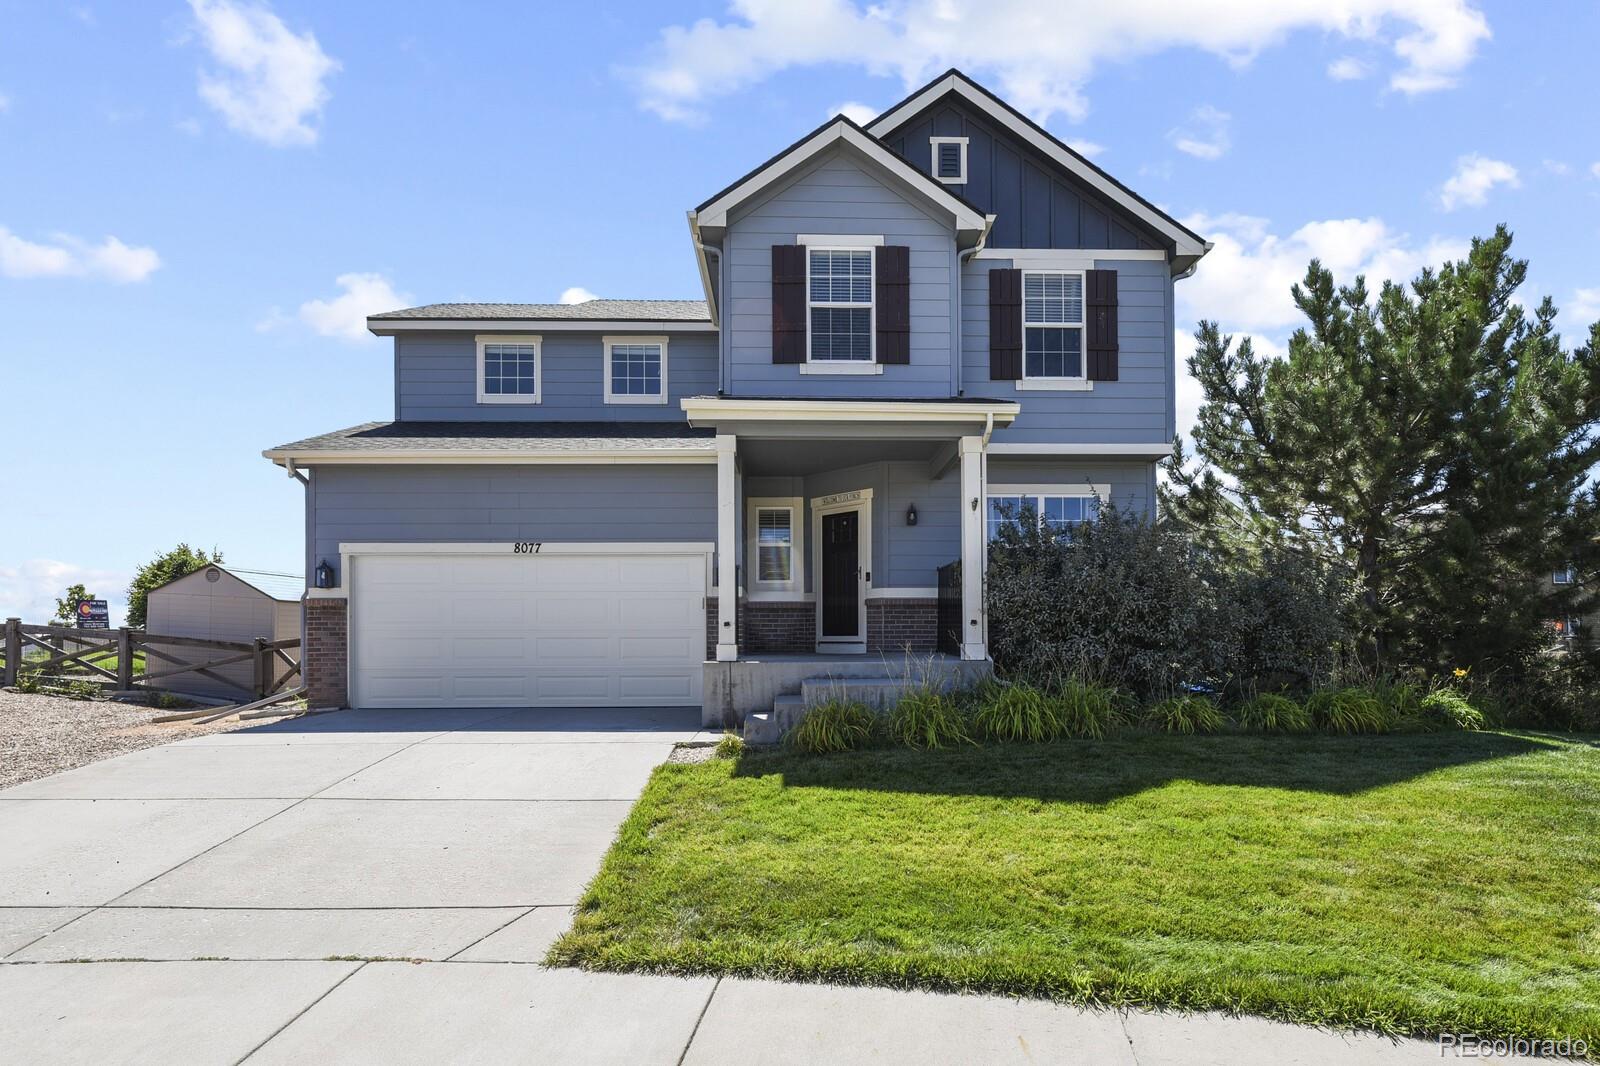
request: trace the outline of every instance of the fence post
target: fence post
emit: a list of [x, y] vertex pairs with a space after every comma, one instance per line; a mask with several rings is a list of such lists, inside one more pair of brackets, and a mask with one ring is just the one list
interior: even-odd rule
[[270, 683], [270, 652], [266, 647], [267, 642], [264, 638], [258, 637], [253, 640], [254, 650], [252, 659], [253, 669], [253, 688], [257, 699], [263, 698], [268, 694], [267, 689]]
[[5, 660], [3, 676], [3, 685], [14, 686], [17, 681], [22, 654], [22, 647], [20, 627], [22, 619], [13, 617], [5, 619], [4, 630], [4, 644]]
[[132, 689], [134, 672], [133, 663], [133, 645], [131, 631], [126, 626], [118, 628], [117, 637], [117, 688], [123, 692]]

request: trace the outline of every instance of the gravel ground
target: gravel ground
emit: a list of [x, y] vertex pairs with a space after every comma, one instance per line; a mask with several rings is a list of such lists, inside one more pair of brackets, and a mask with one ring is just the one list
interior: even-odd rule
[[187, 723], [152, 724], [150, 719], [164, 712], [147, 705], [109, 701], [72, 700], [56, 696], [0, 691], [0, 789], [128, 752], [194, 736], [230, 730], [257, 723], [221, 722], [201, 726]]

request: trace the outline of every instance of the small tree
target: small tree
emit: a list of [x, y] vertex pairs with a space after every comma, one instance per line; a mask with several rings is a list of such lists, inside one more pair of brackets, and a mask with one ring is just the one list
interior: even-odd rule
[[52, 624], [71, 625], [76, 624], [76, 605], [79, 600], [97, 598], [86, 591], [86, 586], [80, 583], [68, 587], [63, 598], [56, 600], [56, 614], [52, 620]]
[[147, 597], [151, 590], [207, 566], [223, 562], [222, 552], [214, 548], [209, 556], [202, 550], [197, 551], [184, 542], [173, 549], [157, 555], [152, 561], [139, 568], [128, 589], [127, 626], [140, 629], [145, 625]]

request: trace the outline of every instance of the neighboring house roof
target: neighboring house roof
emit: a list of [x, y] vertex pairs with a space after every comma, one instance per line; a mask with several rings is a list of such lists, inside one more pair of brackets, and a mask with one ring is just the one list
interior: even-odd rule
[[500, 462], [603, 462], [614, 457], [633, 461], [715, 459], [714, 433], [673, 422], [404, 421], [367, 423], [267, 449], [262, 455], [277, 462], [310, 464], [345, 461], [364, 462], [413, 462], [417, 460]]
[[576, 304], [490, 303], [441, 303], [387, 312], [368, 316], [368, 330], [379, 335], [444, 327], [495, 330], [530, 329], [542, 331], [561, 330], [642, 329], [707, 331], [715, 329], [707, 303], [702, 300], [639, 300], [595, 299]]
[[1176, 260], [1196, 261], [1210, 249], [1210, 243], [1163, 210], [1142, 197], [983, 86], [953, 67], [881, 114], [865, 128], [876, 137], [886, 137], [952, 92], [1031, 144], [1060, 167], [1173, 242]]
[[305, 576], [286, 572], [258, 570], [228, 566], [221, 564], [209, 564], [153, 588], [147, 594], [152, 594], [202, 574], [208, 569], [216, 569], [228, 574], [235, 579], [274, 600], [289, 602], [298, 602], [306, 590]]

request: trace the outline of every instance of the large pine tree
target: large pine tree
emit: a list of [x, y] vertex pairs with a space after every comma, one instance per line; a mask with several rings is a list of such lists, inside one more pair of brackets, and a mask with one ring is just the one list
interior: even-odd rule
[[1526, 276], [1526, 263], [1510, 257], [1511, 236], [1502, 225], [1490, 238], [1475, 240], [1466, 259], [1424, 271], [1407, 286], [1386, 282], [1374, 301], [1362, 278], [1342, 288], [1317, 260], [1292, 295], [1309, 324], [1295, 332], [1281, 361], [1257, 355], [1247, 338], [1236, 346], [1211, 322], [1201, 322], [1189, 366], [1206, 394], [1194, 431], [1194, 463], [1179, 450], [1164, 501], [1170, 518], [1188, 527], [1218, 554], [1255, 553], [1267, 546], [1309, 553], [1344, 570], [1353, 584], [1361, 656], [1379, 669], [1408, 664], [1501, 667], [1541, 639], [1545, 622], [1589, 609], [1594, 597], [1580, 586], [1552, 589], [1548, 574], [1570, 562], [1594, 574], [1598, 512], [1586, 480], [1600, 455], [1600, 322], [1580, 348], [1563, 351], [1548, 300], [1530, 316], [1512, 298]]

